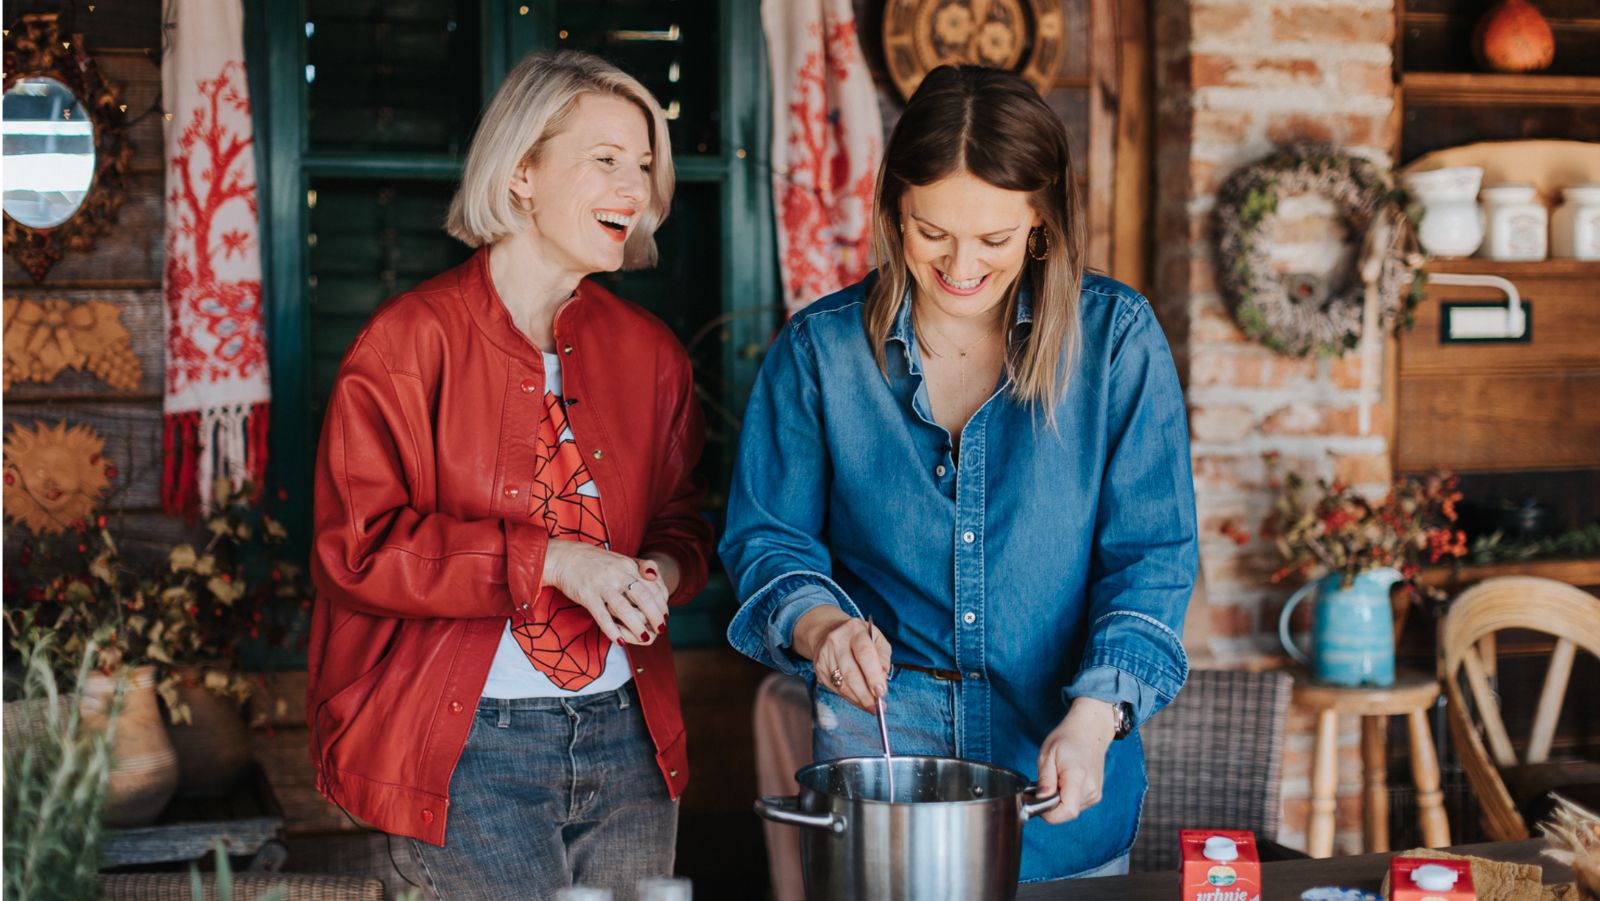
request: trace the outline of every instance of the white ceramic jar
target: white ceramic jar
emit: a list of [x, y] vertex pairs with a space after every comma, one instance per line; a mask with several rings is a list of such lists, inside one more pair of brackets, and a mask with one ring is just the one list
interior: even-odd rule
[[1585, 260], [1600, 260], [1600, 182], [1565, 187], [1562, 192], [1563, 202], [1552, 214], [1550, 227], [1551, 255], [1558, 258]]
[[1482, 256], [1499, 261], [1535, 261], [1546, 259], [1548, 247], [1548, 210], [1538, 198], [1534, 186], [1522, 183], [1509, 183], [1485, 188], [1481, 192], [1486, 228], [1486, 238], [1480, 252]]
[[1479, 248], [1484, 236], [1483, 214], [1476, 201], [1483, 174], [1481, 167], [1450, 167], [1407, 174], [1404, 179], [1404, 186], [1411, 198], [1422, 205], [1417, 236], [1425, 252], [1431, 256], [1445, 258], [1470, 256]]

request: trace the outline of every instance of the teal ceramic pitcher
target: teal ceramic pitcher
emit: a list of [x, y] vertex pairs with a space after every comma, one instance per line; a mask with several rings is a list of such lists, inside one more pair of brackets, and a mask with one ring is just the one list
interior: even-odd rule
[[[1393, 684], [1395, 676], [1393, 617], [1389, 596], [1391, 587], [1403, 577], [1396, 569], [1376, 568], [1358, 575], [1348, 587], [1342, 584], [1343, 574], [1332, 573], [1301, 588], [1292, 595], [1279, 618], [1279, 637], [1286, 651], [1309, 668], [1318, 681], [1337, 685], [1386, 687]], [[1289, 634], [1290, 617], [1295, 607], [1315, 591], [1316, 595], [1310, 654], [1300, 648]]]

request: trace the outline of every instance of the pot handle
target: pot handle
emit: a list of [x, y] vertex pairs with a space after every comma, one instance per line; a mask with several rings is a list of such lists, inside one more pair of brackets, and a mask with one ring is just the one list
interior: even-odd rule
[[1294, 592], [1285, 605], [1280, 615], [1278, 626], [1280, 642], [1286, 651], [1301, 664], [1308, 666], [1313, 665], [1309, 655], [1299, 647], [1291, 635], [1289, 626], [1291, 615], [1295, 607], [1319, 586], [1317, 581], [1311, 581]]
[[827, 829], [837, 834], [844, 832], [847, 826], [847, 819], [841, 815], [831, 813], [819, 814], [805, 813], [799, 809], [798, 796], [769, 796], [758, 798], [754, 804], [754, 812], [759, 816], [770, 821], [797, 826]]
[[[1020, 807], [1019, 816], [1025, 822], [1032, 817], [1056, 807], [1059, 800], [1059, 793], [1053, 793], [1047, 796], [1039, 797], [1034, 802], [1024, 802]], [[1024, 794], [1033, 794], [1037, 795], [1038, 783], [1031, 783], [1024, 788]]]

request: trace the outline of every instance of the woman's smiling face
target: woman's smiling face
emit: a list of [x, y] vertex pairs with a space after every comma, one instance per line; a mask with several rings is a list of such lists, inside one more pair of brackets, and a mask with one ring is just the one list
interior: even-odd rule
[[566, 129], [549, 139], [537, 164], [521, 166], [513, 178], [511, 190], [533, 207], [532, 226], [547, 249], [567, 269], [585, 274], [619, 269], [624, 261], [624, 245], [653, 196], [650, 169], [654, 161], [644, 112], [632, 102], [615, 96], [591, 93], [580, 97]]
[[999, 188], [963, 171], [924, 186], [908, 186], [901, 197], [904, 260], [917, 286], [916, 299], [934, 305], [944, 315], [958, 319], [977, 319], [994, 310], [1025, 265], [1028, 232], [1043, 222], [1029, 203], [1030, 193]]

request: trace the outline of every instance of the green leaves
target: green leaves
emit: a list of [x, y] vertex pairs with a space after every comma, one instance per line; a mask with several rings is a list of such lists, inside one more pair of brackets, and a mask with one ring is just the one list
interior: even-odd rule
[[93, 665], [106, 670], [122, 663], [156, 663], [161, 670], [159, 682], [174, 685], [178, 668], [191, 668], [190, 678], [199, 678], [219, 693], [238, 699], [249, 697], [253, 684], [237, 670], [241, 646], [254, 640], [281, 644], [309, 606], [313, 588], [301, 567], [271, 559], [272, 549], [287, 540], [287, 529], [255, 506], [254, 489], [247, 485], [237, 491], [219, 484], [218, 505], [205, 522], [198, 541], [177, 543], [154, 561], [123, 561], [102, 516], [87, 517], [63, 537], [28, 541], [21, 550], [15, 591], [8, 590], [6, 620], [14, 641], [33, 634], [57, 636], [49, 652], [62, 679], [85, 659], [92, 637], [100, 642]]
[[[4, 761], [4, 877], [6, 899], [92, 899], [98, 897], [97, 881], [102, 815], [111, 765], [110, 743], [106, 732], [85, 728], [75, 703], [59, 692], [52, 662], [58, 653], [52, 635], [34, 632], [34, 641], [23, 643], [24, 670], [18, 707], [7, 704]], [[91, 646], [76, 674], [79, 685], [87, 677], [94, 654]], [[31, 719], [31, 728], [16, 722]], [[108, 716], [114, 721], [115, 709]]]

